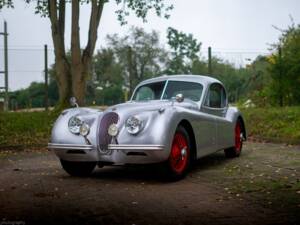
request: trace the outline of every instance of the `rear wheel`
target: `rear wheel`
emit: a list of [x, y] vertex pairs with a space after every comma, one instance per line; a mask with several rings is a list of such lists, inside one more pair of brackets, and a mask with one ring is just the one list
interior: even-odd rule
[[95, 162], [76, 162], [66, 161], [61, 159], [60, 161], [63, 168], [66, 172], [72, 176], [78, 176], [82, 177], [90, 175], [94, 169], [97, 163]]
[[190, 144], [190, 140], [187, 132], [184, 127], [180, 126], [176, 129], [176, 130], [175, 134], [173, 138], [170, 155], [166, 164], [167, 164], [167, 170], [169, 178], [173, 179], [174, 180], [178, 180], [184, 177], [186, 174], [190, 165], [190, 149], [191, 145]]
[[235, 127], [235, 146], [224, 150], [225, 152], [225, 156], [229, 158], [238, 157], [240, 154], [242, 150], [243, 140], [242, 125], [240, 120], [238, 120]]

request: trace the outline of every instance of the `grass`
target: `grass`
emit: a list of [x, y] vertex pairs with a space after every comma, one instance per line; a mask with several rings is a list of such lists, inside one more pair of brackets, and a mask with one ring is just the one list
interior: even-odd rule
[[[241, 109], [244, 116], [248, 135], [249, 136], [255, 139], [263, 140], [267, 141], [292, 144], [300, 144], [300, 107], [287, 107], [283, 108], [255, 108]], [[15, 148], [19, 147], [21, 148], [46, 145], [50, 137], [52, 125], [57, 117], [57, 113], [41, 112], [15, 112], [3, 113], [0, 113], [0, 148]]]
[[12, 113], [10, 112], [6, 113], [2, 112], [0, 115], [0, 148], [20, 148], [22, 149], [28, 147], [39, 146], [46, 145], [50, 137], [52, 125], [55, 120], [57, 116], [56, 114], [47, 112], [16, 112]]
[[247, 130], [249, 136], [258, 139], [273, 142], [293, 144], [300, 144], [300, 107], [284, 107], [282, 108], [255, 108], [241, 109], [244, 116]]

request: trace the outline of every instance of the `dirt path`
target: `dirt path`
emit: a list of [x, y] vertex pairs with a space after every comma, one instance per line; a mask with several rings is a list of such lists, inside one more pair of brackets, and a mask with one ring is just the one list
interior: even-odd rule
[[[200, 160], [195, 167], [184, 180], [173, 183], [169, 183], [163, 180], [158, 170], [152, 167], [107, 167], [96, 170], [90, 178], [76, 178], [68, 176], [61, 168], [56, 157], [50, 152], [1, 153], [0, 158], [0, 221], [23, 221], [27, 224], [125, 224], [133, 225], [160, 224], [210, 224], [295, 224], [299, 223], [300, 207], [300, 147], [289, 147], [282, 145], [251, 143], [247, 143], [240, 158], [231, 160], [225, 159], [222, 152], [213, 155]], [[260, 183], [266, 180], [281, 182], [282, 176], [285, 179], [282, 188], [269, 189], [269, 184]], [[281, 194], [291, 197], [293, 201], [286, 202], [288, 207], [278, 208], [276, 199], [281, 202]]]

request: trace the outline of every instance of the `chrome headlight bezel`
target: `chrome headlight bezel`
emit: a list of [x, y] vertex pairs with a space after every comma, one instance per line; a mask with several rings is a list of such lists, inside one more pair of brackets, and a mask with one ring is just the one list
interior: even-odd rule
[[80, 127], [82, 126], [83, 122], [83, 121], [78, 118], [79, 117], [73, 116], [69, 119], [68, 124], [68, 128], [71, 133], [79, 135], [77, 134], [80, 134]]
[[133, 134], [138, 134], [143, 128], [143, 121], [137, 117], [135, 116], [131, 116], [126, 120], [125, 125], [126, 129], [128, 133]]

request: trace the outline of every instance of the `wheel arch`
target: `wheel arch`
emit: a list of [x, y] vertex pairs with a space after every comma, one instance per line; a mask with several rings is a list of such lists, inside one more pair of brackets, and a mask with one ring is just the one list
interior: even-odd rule
[[189, 138], [191, 142], [191, 149], [192, 161], [196, 160], [197, 158], [197, 146], [194, 132], [190, 122], [188, 120], [184, 119], [182, 120], [181, 120], [177, 127], [180, 126], [184, 127], [186, 130], [189, 136]]
[[247, 136], [245, 124], [245, 123], [243, 118], [240, 114], [237, 119], [237, 121], [240, 121], [242, 126], [243, 137], [245, 141], [247, 138]]

